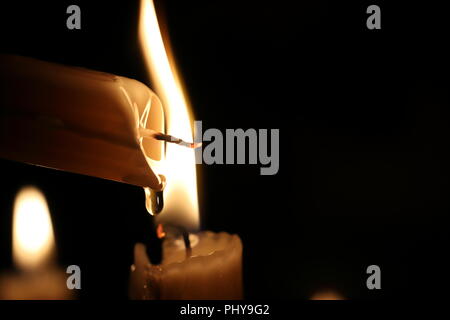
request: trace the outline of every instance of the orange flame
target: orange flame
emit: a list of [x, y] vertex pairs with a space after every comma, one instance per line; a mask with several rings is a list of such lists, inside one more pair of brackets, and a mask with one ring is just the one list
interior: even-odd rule
[[46, 264], [50, 259], [54, 251], [55, 244], [52, 224], [49, 211], [45, 197], [36, 187], [25, 187], [20, 190], [17, 195], [14, 203], [13, 230], [13, 251], [14, 261], [21, 269], [36, 269]]
[[161, 239], [165, 237], [166, 236], [166, 232], [165, 234], [164, 229], [162, 224], [158, 224], [156, 231], [157, 235], [158, 238]]
[[[192, 126], [193, 120], [190, 114], [189, 104], [183, 92], [182, 86], [177, 75], [175, 63], [169, 51], [165, 48], [153, 1], [149, 0], [141, 0], [139, 31], [139, 38], [144, 56], [152, 81], [155, 90], [162, 102], [165, 110], [167, 123], [167, 133], [185, 141], [193, 141]], [[199, 224], [199, 216], [196, 179], [195, 156], [194, 150], [167, 143], [166, 148], [166, 156], [158, 167], [158, 171], [165, 175], [167, 179], [167, 185], [164, 192], [165, 209], [157, 218], [157, 222], [173, 224], [189, 229], [197, 229]]]

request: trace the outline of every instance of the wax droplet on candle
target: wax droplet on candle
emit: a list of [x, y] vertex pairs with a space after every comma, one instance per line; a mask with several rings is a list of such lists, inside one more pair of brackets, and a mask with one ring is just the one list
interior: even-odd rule
[[145, 190], [146, 202], [146, 208], [148, 212], [152, 215], [156, 215], [160, 213], [162, 210], [164, 206], [163, 195], [163, 191], [156, 191], [148, 187], [145, 187], [144, 190]]

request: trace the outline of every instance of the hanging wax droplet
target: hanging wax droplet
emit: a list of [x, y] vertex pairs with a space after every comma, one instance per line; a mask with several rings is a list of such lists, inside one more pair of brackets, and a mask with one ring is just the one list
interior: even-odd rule
[[156, 215], [160, 213], [163, 209], [164, 205], [163, 191], [165, 187], [166, 181], [166, 180], [165, 176], [160, 174], [159, 176], [161, 181], [161, 189], [159, 190], [154, 190], [149, 187], [144, 187], [145, 194], [146, 200], [146, 208], [150, 215]]
[[152, 215], [156, 215], [160, 213], [162, 211], [164, 204], [163, 195], [163, 191], [156, 191], [148, 187], [144, 187], [145, 194], [146, 200], [146, 208], [148, 212]]

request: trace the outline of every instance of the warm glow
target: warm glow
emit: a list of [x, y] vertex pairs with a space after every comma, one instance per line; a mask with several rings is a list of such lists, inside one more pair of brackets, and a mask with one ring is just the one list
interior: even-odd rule
[[344, 298], [342, 295], [335, 291], [331, 290], [323, 290], [315, 293], [311, 296], [310, 300], [344, 300]]
[[54, 235], [49, 211], [45, 197], [39, 190], [34, 187], [25, 187], [19, 191], [16, 197], [14, 205], [13, 228], [13, 251], [14, 261], [21, 269], [36, 269], [43, 265], [48, 261], [54, 250]]
[[[188, 141], [193, 141], [192, 119], [189, 113], [189, 106], [178, 77], [173, 59], [169, 58], [168, 52], [164, 45], [153, 2], [149, 0], [141, 0], [141, 6], [139, 32], [139, 36], [143, 52], [152, 81], [155, 90], [162, 102], [166, 113], [167, 127], [167, 133], [178, 138]], [[199, 222], [195, 160], [194, 150], [167, 143], [165, 160], [161, 161], [161, 165], [157, 169], [167, 177], [167, 184], [164, 194], [165, 203], [163, 212], [158, 217], [158, 222], [163, 223], [169, 222], [191, 229], [197, 229]]]

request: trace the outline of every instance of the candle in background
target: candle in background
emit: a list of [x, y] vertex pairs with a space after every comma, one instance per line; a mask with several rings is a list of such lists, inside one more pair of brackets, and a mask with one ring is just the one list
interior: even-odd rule
[[310, 300], [345, 300], [345, 298], [338, 292], [334, 290], [329, 289], [327, 290], [322, 290], [314, 293], [310, 298]]
[[55, 265], [55, 243], [50, 213], [44, 196], [36, 187], [24, 187], [17, 194], [14, 205], [13, 220], [13, 259], [18, 271], [5, 274], [0, 276], [0, 299], [19, 300], [36, 299], [42, 300], [49, 299], [71, 299], [72, 293], [66, 286], [67, 274]]
[[[167, 184], [164, 194], [165, 205], [162, 212], [156, 219], [158, 223], [167, 227], [167, 236], [163, 243], [163, 259], [161, 265], [151, 265], [144, 244], [136, 244], [130, 282], [130, 298], [135, 299], [239, 299], [243, 298], [242, 277], [242, 244], [239, 236], [226, 233], [203, 232], [189, 235], [185, 231], [198, 231], [199, 221], [195, 160], [195, 155], [193, 149], [181, 148], [176, 145], [167, 145], [165, 159], [158, 163], [158, 169], [167, 177]], [[192, 127], [193, 119], [189, 113], [189, 105], [182, 89], [172, 56], [166, 53], [153, 1], [142, 0], [139, 30], [141, 44], [154, 87], [163, 104], [166, 116], [168, 133], [187, 141], [192, 141]], [[184, 241], [177, 231], [184, 232]]]

